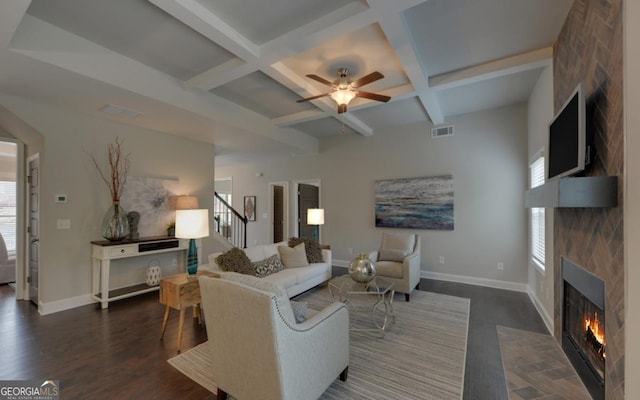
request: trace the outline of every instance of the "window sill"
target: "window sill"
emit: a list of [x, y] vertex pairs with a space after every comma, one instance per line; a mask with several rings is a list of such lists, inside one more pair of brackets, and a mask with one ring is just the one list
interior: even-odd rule
[[540, 262], [536, 259], [535, 258], [531, 258], [531, 264], [533, 264], [538, 272], [544, 277], [546, 272], [545, 267], [545, 265]]

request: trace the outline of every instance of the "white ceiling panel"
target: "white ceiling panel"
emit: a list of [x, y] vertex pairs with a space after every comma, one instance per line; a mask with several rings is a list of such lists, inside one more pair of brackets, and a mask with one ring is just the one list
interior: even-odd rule
[[125, 56], [126, 56], [178, 79], [185, 80], [210, 68], [232, 59], [233, 55], [148, 2], [140, 0], [33, 0], [28, 10], [28, 14]]
[[229, 0], [200, 0], [201, 4], [216, 14], [249, 40], [257, 44], [263, 44], [301, 26], [312, 22], [349, 3], [361, 3], [365, 9], [364, 1], [324, 0], [281, 0], [259, 1], [253, 2], [249, 5], [247, 1]]
[[437, 96], [440, 102], [443, 111], [447, 116], [451, 116], [506, 106], [507, 105], [523, 102], [527, 100], [540, 74], [541, 69], [536, 69], [517, 74], [509, 75], [451, 89], [438, 92]]
[[259, 71], [212, 90], [210, 92], [258, 113], [266, 116], [270, 118], [276, 118], [285, 115], [317, 108], [310, 103], [297, 103], [296, 100], [300, 99], [300, 96], [283, 86], [263, 73]]
[[368, 125], [377, 127], [379, 129], [385, 129], [394, 126], [405, 124], [409, 124], [424, 121], [428, 118], [424, 109], [416, 97], [398, 101], [394, 101], [388, 104], [367, 108], [353, 112], [354, 115]]
[[[362, 90], [371, 91], [382, 90], [410, 83], [399, 61], [379, 25], [373, 24], [336, 38], [283, 61], [286, 66], [302, 75], [311, 74], [316, 74], [330, 81], [336, 80], [338, 68], [347, 68], [349, 72], [349, 77], [353, 80], [377, 70], [385, 76], [385, 78], [366, 86]], [[327, 89], [323, 85], [307, 78], [309, 84], [321, 90]]]
[[429, 0], [406, 11], [405, 17], [415, 44], [428, 75], [435, 75], [502, 58], [512, 55], [549, 46], [553, 44], [568, 12], [573, 0]]
[[348, 126], [341, 123], [339, 119], [331, 118], [325, 118], [317, 120], [296, 124], [291, 127], [319, 139], [332, 136], [357, 134], [357, 132]]

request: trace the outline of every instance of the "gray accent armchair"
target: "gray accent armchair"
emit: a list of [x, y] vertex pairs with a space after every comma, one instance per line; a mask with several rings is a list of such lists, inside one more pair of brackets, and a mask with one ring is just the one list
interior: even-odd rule
[[384, 232], [381, 245], [378, 250], [369, 253], [369, 258], [375, 263], [376, 275], [384, 278], [385, 280], [393, 282], [393, 289], [397, 292], [404, 293], [406, 302], [410, 301], [410, 294], [414, 288], [419, 288], [421, 267], [420, 236], [416, 234], [397, 234]]
[[218, 388], [217, 400], [227, 399], [228, 394], [239, 400], [268, 399], [314, 400], [320, 397], [338, 376], [344, 381], [347, 377], [349, 358], [349, 315], [344, 303], [335, 302], [307, 318], [304, 322], [296, 323], [286, 290], [278, 285], [253, 276], [229, 273], [220, 278], [200, 277], [199, 281], [213, 368], [211, 375]]

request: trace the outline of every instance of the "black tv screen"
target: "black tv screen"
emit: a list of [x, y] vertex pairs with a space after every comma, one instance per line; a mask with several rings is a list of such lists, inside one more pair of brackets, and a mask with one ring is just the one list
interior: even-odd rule
[[585, 118], [585, 102], [583, 86], [581, 83], [574, 91], [571, 96], [563, 106], [549, 126], [548, 161], [548, 178], [550, 179], [563, 177], [573, 175], [584, 170], [585, 166], [585, 145], [586, 141]]

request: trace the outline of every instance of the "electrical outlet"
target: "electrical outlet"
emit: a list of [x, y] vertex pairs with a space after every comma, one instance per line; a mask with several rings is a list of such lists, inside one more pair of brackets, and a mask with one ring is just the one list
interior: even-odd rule
[[504, 263], [502, 262], [498, 262], [497, 265], [497, 269], [500, 270], [504, 270]]
[[348, 248], [348, 254], [351, 255], [353, 254], [353, 248]]
[[440, 256], [439, 259], [439, 264], [445, 264], [445, 258], [444, 256]]
[[172, 260], [172, 266], [173, 268], [177, 268], [177, 260], [178, 259], [174, 258]]

